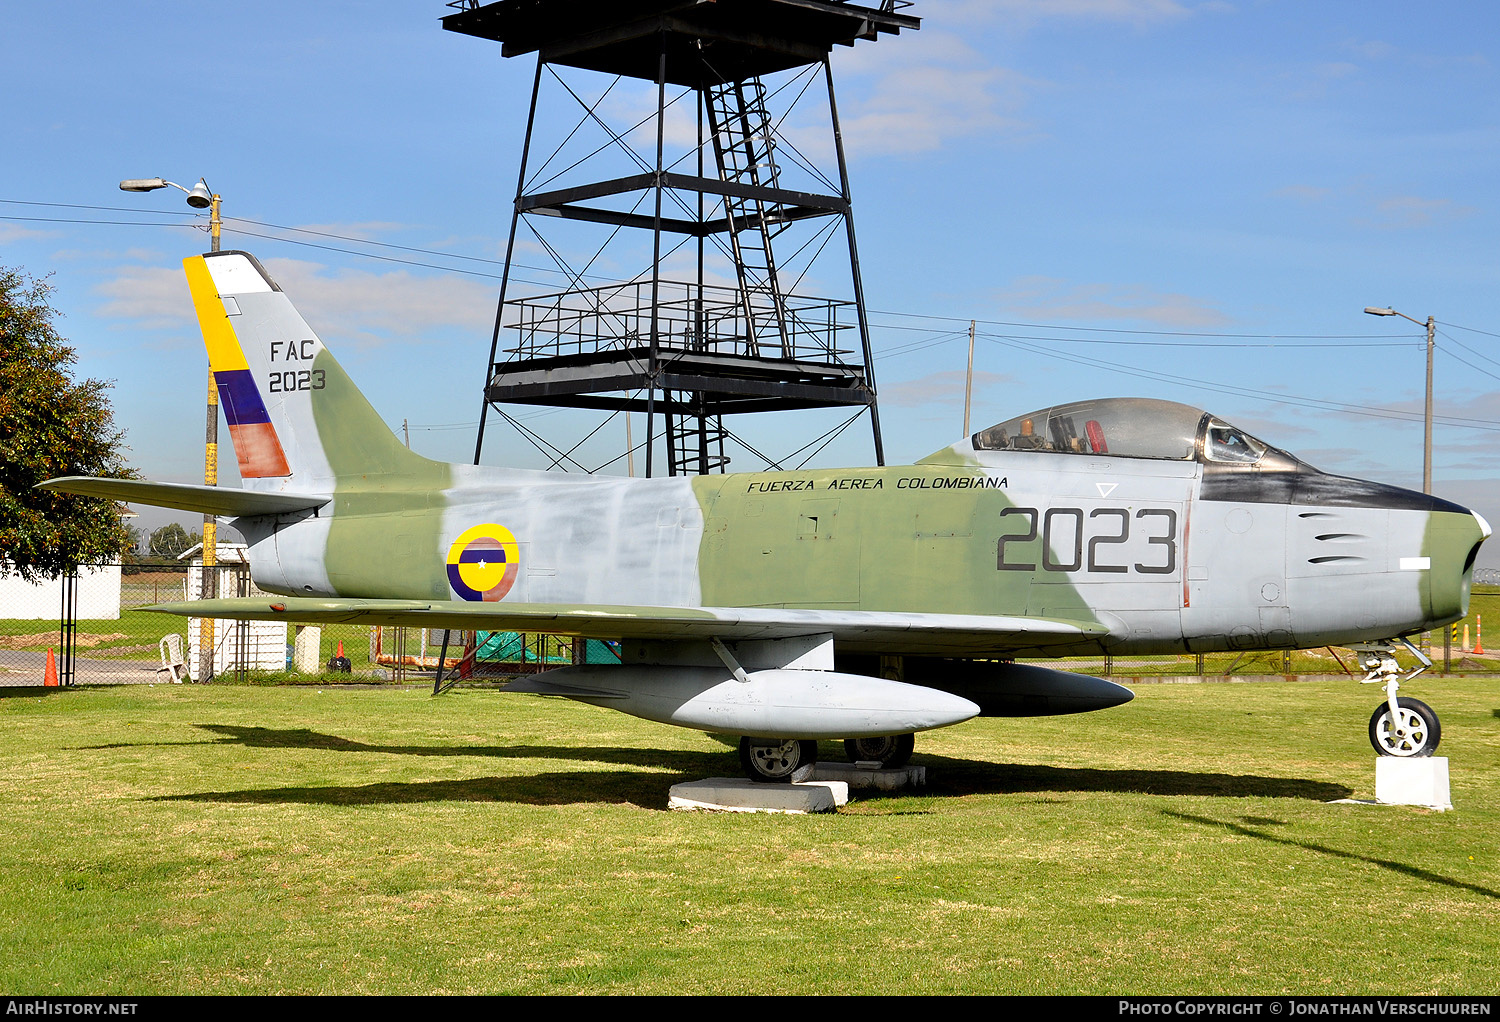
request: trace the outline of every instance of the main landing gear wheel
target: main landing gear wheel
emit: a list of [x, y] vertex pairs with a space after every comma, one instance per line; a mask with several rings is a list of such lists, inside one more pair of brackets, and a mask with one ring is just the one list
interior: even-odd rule
[[1376, 707], [1369, 724], [1369, 738], [1376, 752], [1381, 755], [1412, 758], [1432, 756], [1442, 736], [1439, 717], [1428, 705], [1416, 699], [1398, 698], [1399, 717], [1396, 728], [1392, 729], [1388, 702], [1383, 702]]
[[803, 781], [810, 777], [817, 760], [817, 742], [813, 740], [798, 740], [754, 739], [742, 736], [739, 745], [739, 754], [742, 767], [749, 778], [759, 782], [783, 783]]
[[914, 748], [914, 735], [910, 733], [900, 735], [846, 739], [844, 743], [846, 754], [851, 762], [870, 761], [879, 761], [883, 768], [899, 768], [906, 765], [910, 759]]

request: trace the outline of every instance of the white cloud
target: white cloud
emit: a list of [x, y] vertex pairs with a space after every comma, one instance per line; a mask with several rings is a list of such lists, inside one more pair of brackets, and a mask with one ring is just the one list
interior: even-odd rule
[[1282, 187], [1272, 192], [1273, 197], [1282, 198], [1289, 198], [1304, 201], [1315, 202], [1327, 199], [1332, 193], [1332, 189], [1317, 186], [1296, 184]]
[[437, 327], [488, 328], [492, 325], [498, 285], [453, 277], [418, 277], [405, 270], [382, 273], [348, 270], [329, 273], [323, 265], [294, 259], [270, 259], [265, 268], [292, 299], [306, 320], [324, 336], [417, 337]]
[[1124, 21], [1139, 25], [1182, 18], [1193, 14], [1193, 8], [1176, 0], [991, 0], [985, 6], [1001, 15], [1032, 22], [1048, 19], [1065, 18], [1117, 22]]
[[1355, 222], [1386, 229], [1408, 229], [1429, 227], [1437, 223], [1466, 218], [1475, 212], [1474, 207], [1459, 205], [1447, 199], [1430, 199], [1417, 196], [1395, 196], [1376, 201], [1374, 217]]
[[1350, 39], [1343, 44], [1344, 48], [1368, 60], [1377, 60], [1392, 56], [1397, 52], [1395, 45], [1379, 40], [1356, 40]]
[[980, 134], [1018, 136], [1033, 131], [1031, 125], [1018, 115], [1030, 94], [1045, 85], [1010, 69], [995, 66], [961, 38], [951, 33], [923, 32], [880, 54], [873, 47], [857, 48], [841, 61], [838, 71], [842, 84], [839, 98], [841, 127], [847, 149], [854, 154], [919, 153], [939, 149], [951, 141]]
[[976, 24], [1002, 20], [1014, 27], [1027, 28], [1046, 21], [1072, 20], [1076, 22], [1129, 23], [1139, 27], [1182, 19], [1202, 11], [1233, 12], [1233, 5], [1219, 0], [1191, 3], [1174, 0], [923, 0], [919, 14], [928, 22], [946, 24]]
[[[264, 266], [320, 336], [376, 343], [387, 340], [417, 338], [436, 329], [453, 328], [486, 330], [492, 325], [496, 289], [495, 285], [451, 277], [418, 277], [404, 270], [382, 273], [351, 270], [330, 271], [324, 265], [296, 259], [267, 259]], [[133, 320], [140, 326], [180, 328], [193, 320], [190, 297], [181, 269], [158, 267], [122, 267], [113, 278], [95, 289], [108, 299], [98, 312], [105, 317]]]
[[359, 222], [298, 225], [295, 230], [319, 234], [335, 235], [342, 238], [351, 238], [364, 241], [376, 240], [382, 235], [403, 229], [404, 225], [391, 222], [368, 221], [370, 222]]
[[[919, 407], [933, 404], [943, 406], [946, 415], [953, 418], [955, 429], [960, 425], [967, 371], [960, 369], [930, 373], [912, 380], [880, 385], [879, 402], [884, 407]], [[974, 386], [976, 393], [1013, 383], [1015, 378], [1003, 374], [977, 370], [974, 374]]]
[[1377, 196], [1366, 179], [1359, 178], [1333, 188], [1300, 184], [1287, 185], [1270, 192], [1273, 197], [1341, 208], [1354, 226], [1364, 228], [1389, 229], [1420, 229], [1469, 218], [1479, 211], [1475, 207], [1461, 204], [1449, 199], [1406, 195]]
[[95, 291], [109, 299], [97, 310], [102, 317], [133, 320], [140, 326], [148, 328], [179, 327], [192, 320], [192, 306], [186, 282], [181, 269], [160, 267], [127, 266], [118, 270], [112, 279], [96, 287]]
[[1044, 21], [1068, 20], [1132, 24], [1138, 28], [1188, 17], [1198, 10], [1222, 9], [1223, 4], [1190, 5], [1174, 0], [932, 0], [919, 11], [928, 26], [942, 25], [945, 32], [926, 27], [886, 47], [859, 46], [838, 55], [841, 119], [846, 145], [852, 154], [927, 153], [957, 140], [983, 134], [1018, 138], [1035, 133], [1036, 127], [1020, 114], [1031, 94], [1049, 85], [996, 64], [969, 43], [989, 26], [1002, 21], [1013, 31]]
[[995, 296], [1013, 315], [1028, 319], [1090, 321], [1132, 321], [1183, 329], [1218, 327], [1230, 322], [1226, 315], [1203, 299], [1181, 294], [1157, 292], [1142, 285], [1092, 284], [1073, 284], [1047, 277], [1022, 277]]
[[53, 236], [56, 232], [43, 231], [8, 223], [0, 222], [0, 243], [42, 238]]

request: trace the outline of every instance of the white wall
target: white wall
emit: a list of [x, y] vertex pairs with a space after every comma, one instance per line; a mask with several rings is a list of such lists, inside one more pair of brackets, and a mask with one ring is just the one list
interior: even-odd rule
[[[62, 580], [55, 579], [33, 584], [27, 582], [7, 567], [7, 572], [0, 579], [0, 618], [40, 619], [58, 621], [61, 613]], [[120, 596], [121, 570], [119, 564], [99, 567], [79, 567], [77, 618], [82, 619], [118, 619], [120, 615]]]

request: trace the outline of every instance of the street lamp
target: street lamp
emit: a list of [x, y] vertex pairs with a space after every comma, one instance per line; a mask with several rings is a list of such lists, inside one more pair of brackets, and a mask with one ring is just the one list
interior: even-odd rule
[[[191, 189], [160, 177], [146, 179], [127, 179], [118, 183], [121, 190], [133, 192], [148, 192], [167, 187], [176, 188], [186, 194], [188, 205], [196, 209], [210, 209], [211, 252], [220, 252], [221, 216], [221, 196], [210, 191], [203, 178]], [[217, 467], [218, 395], [211, 367], [208, 376], [205, 446], [205, 485], [217, 486]], [[217, 595], [216, 544], [216, 517], [210, 514], [204, 514], [203, 527], [201, 598], [208, 599]], [[200, 619], [198, 671], [196, 676], [201, 683], [213, 676], [215, 628], [214, 620], [205, 616]]]
[[210, 192], [205, 179], [201, 179], [193, 188], [189, 189], [160, 177], [147, 179], [131, 179], [123, 180], [118, 184], [121, 190], [133, 192], [148, 192], [167, 187], [172, 187], [184, 192], [187, 196], [187, 204], [196, 209], [210, 209], [210, 221], [211, 251], [220, 251], [221, 210], [221, 196]]
[[1424, 424], [1423, 492], [1430, 495], [1432, 491], [1432, 441], [1433, 419], [1433, 380], [1434, 320], [1432, 316], [1428, 317], [1425, 323], [1390, 308], [1366, 307], [1364, 313], [1379, 316], [1400, 316], [1420, 326], [1425, 326], [1427, 332], [1426, 347], [1426, 382]]

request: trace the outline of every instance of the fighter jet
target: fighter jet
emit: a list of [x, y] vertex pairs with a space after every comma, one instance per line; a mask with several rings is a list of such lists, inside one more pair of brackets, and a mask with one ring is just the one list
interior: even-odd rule
[[157, 609], [188, 616], [538, 632], [620, 640], [621, 664], [565, 666], [510, 684], [509, 690], [562, 696], [671, 724], [739, 737], [741, 763], [751, 778], [776, 782], [806, 777], [821, 739], [843, 739], [852, 758], [901, 764], [912, 754], [914, 733], [985, 715], [1058, 715], [1121, 705], [1133, 694], [1109, 680], [1014, 662], [1018, 659], [1349, 646], [1385, 696], [1370, 719], [1369, 737], [1380, 755], [1430, 756], [1440, 740], [1440, 720], [1422, 701], [1399, 697], [1401, 648], [1422, 657], [1407, 638], [1465, 615], [1476, 553], [1492, 530], [1478, 514], [1446, 500], [1374, 482], [1326, 474], [1201, 409], [1154, 399], [1097, 399], [1043, 409], [979, 431], [911, 465], [637, 479], [439, 463], [406, 450], [255, 257], [240, 251], [187, 258], [186, 274], [244, 484], [243, 489], [70, 477], [42, 484], [54, 490], [229, 516], [247, 539], [254, 583], [276, 597], [175, 603]]

